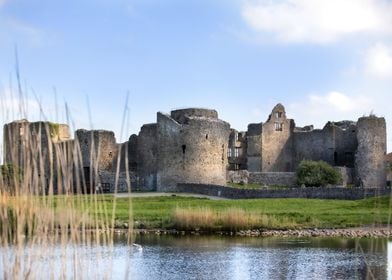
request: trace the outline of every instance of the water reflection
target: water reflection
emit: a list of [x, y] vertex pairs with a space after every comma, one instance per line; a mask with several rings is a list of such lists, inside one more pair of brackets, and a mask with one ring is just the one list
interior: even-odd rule
[[388, 256], [387, 260], [388, 258], [387, 272], [388, 276], [388, 280], [392, 280], [392, 242], [390, 241], [388, 241], [388, 245], [387, 245], [388, 250], [387, 251]]
[[[36, 256], [34, 265], [39, 271], [39, 278], [57, 278], [59, 269], [52, 269], [64, 265], [61, 261], [65, 259], [69, 262], [77, 261], [82, 269], [78, 271], [70, 271], [71, 277], [100, 279], [105, 277], [116, 279], [198, 279], [316, 279], [392, 279], [392, 243], [385, 240], [363, 240], [314, 238], [308, 239], [255, 238], [230, 238], [208, 237], [139, 236], [135, 242], [143, 246], [143, 251], [134, 246], [127, 246], [125, 238], [118, 237], [113, 247], [72, 245], [65, 248], [60, 246], [45, 249], [43, 253]], [[0, 252], [0, 258], [4, 259], [13, 252], [12, 248], [3, 248]], [[24, 252], [30, 257], [29, 250], [37, 250], [31, 247]], [[0, 261], [0, 276], [2, 269]]]

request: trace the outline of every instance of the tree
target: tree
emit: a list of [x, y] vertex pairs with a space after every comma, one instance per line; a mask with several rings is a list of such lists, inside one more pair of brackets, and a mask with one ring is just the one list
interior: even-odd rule
[[342, 179], [340, 172], [336, 170], [329, 164], [323, 161], [315, 161], [303, 160], [299, 165], [296, 172], [297, 180], [297, 185], [304, 185], [307, 187], [319, 187], [329, 185], [335, 185], [341, 183]]

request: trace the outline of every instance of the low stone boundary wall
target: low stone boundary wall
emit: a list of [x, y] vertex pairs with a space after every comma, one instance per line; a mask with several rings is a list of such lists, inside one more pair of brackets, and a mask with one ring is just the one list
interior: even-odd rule
[[241, 189], [229, 187], [213, 185], [193, 184], [178, 184], [176, 188], [177, 192], [200, 194], [204, 195], [221, 197], [231, 199], [241, 199], [264, 198], [302, 198], [325, 199], [356, 200], [374, 196], [389, 195], [391, 194], [391, 188], [376, 189], [354, 188], [331, 187], [329, 188], [299, 188], [277, 189]]
[[246, 184], [251, 183], [269, 186], [284, 186], [291, 187], [295, 186], [296, 180], [296, 174], [293, 172], [249, 172], [246, 170], [240, 170], [236, 171], [227, 171], [227, 181], [233, 183], [241, 183]]
[[295, 186], [296, 180], [296, 173], [294, 172], [253, 172], [249, 173], [249, 178], [248, 182], [251, 183], [255, 183], [263, 185], [272, 186], [284, 186], [291, 187]]

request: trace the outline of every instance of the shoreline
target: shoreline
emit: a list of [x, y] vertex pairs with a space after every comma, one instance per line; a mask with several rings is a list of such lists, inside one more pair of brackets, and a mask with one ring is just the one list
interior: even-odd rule
[[[373, 227], [356, 228], [334, 229], [304, 229], [282, 230], [242, 230], [234, 232], [235, 231], [189, 231], [170, 229], [172, 230], [160, 229], [135, 229], [133, 232], [138, 235], [151, 235], [153, 234], [158, 236], [165, 235], [183, 236], [187, 235], [200, 236], [214, 235], [221, 236], [246, 237], [334, 237], [357, 238], [388, 238], [392, 237], [392, 228], [386, 226], [384, 227]], [[124, 233], [127, 229], [115, 229], [116, 232], [120, 233]]]

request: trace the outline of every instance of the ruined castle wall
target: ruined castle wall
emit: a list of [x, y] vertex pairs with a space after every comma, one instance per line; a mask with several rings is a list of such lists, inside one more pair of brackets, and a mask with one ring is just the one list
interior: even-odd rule
[[138, 182], [138, 189], [148, 191], [156, 190], [157, 181], [156, 177], [157, 172], [158, 154], [157, 124], [147, 124], [142, 127], [138, 137], [137, 138], [133, 137], [132, 144], [130, 151], [131, 152], [130, 157], [131, 163], [135, 168], [135, 159], [137, 160], [136, 165], [139, 179]]
[[262, 130], [263, 124], [261, 123], [259, 124], [250, 124], [248, 125], [247, 138], [247, 167], [249, 172], [260, 172], [262, 167], [261, 157], [262, 145]]
[[129, 143], [128, 141], [120, 144], [117, 144], [118, 156], [120, 158], [115, 161], [115, 170], [117, 167], [118, 162], [120, 166], [120, 167], [119, 171], [124, 172], [128, 169], [129, 171], [129, 161], [128, 156], [129, 152], [128, 151], [129, 147]]
[[178, 183], [195, 183], [199, 184], [206, 183], [225, 185], [226, 183], [227, 151], [230, 128], [229, 124], [215, 118], [215, 111], [208, 112], [204, 115], [192, 116], [187, 109], [186, 116], [180, 116], [173, 114], [181, 123], [169, 116], [158, 113], [158, 136], [159, 148], [158, 177], [158, 190], [164, 191], [173, 190]]
[[247, 168], [247, 142], [246, 133], [244, 132], [239, 132], [235, 129], [231, 129], [228, 145], [228, 162], [229, 164], [228, 169], [231, 170], [246, 170]]
[[[181, 181], [182, 177], [181, 175], [185, 170], [185, 165], [184, 158], [188, 148], [182, 139], [182, 125], [177, 122], [169, 116], [159, 113], [157, 114], [158, 134], [158, 145], [159, 157], [157, 173], [157, 190], [160, 191], [175, 187], [176, 183]], [[184, 146], [185, 152], [183, 152], [183, 144]]]
[[130, 136], [128, 143], [128, 165], [131, 172], [136, 172], [138, 169], [138, 158], [137, 160], [138, 154], [138, 136], [134, 134]]
[[53, 170], [55, 174], [53, 185], [55, 186], [54, 190], [57, 194], [82, 193], [86, 193], [85, 187], [82, 183], [83, 176], [80, 157], [77, 152], [78, 150], [76, 147], [74, 139], [65, 141], [57, 142], [53, 144], [53, 157], [54, 159]]
[[131, 186], [132, 186], [132, 182], [135, 182], [135, 174], [132, 172], [128, 173], [124, 171], [119, 172], [118, 174], [118, 178], [116, 178], [116, 172], [102, 170], [98, 172], [98, 184], [99, 182], [101, 188], [97, 191], [100, 191], [106, 193], [106, 192], [113, 193], [121, 193], [128, 192]]
[[302, 160], [310, 160], [317, 161], [321, 160], [325, 161], [330, 164], [334, 163], [333, 162], [333, 155], [334, 147], [330, 138], [328, 131], [324, 130], [314, 130], [310, 132], [295, 132], [293, 137], [294, 141], [294, 151], [295, 151], [293, 164], [296, 168]]
[[355, 155], [357, 148], [358, 144], [356, 134], [357, 129], [356, 125], [351, 125], [346, 129], [341, 129], [338, 127], [336, 127], [335, 132], [336, 137], [335, 138], [335, 144], [334, 165], [339, 166], [345, 166], [350, 168], [354, 168], [355, 162]]
[[87, 130], [81, 129], [76, 131], [75, 139], [77, 139], [79, 144], [83, 160], [83, 167], [87, 167], [92, 168], [99, 170], [115, 170], [118, 149], [115, 138], [114, 133], [110, 131], [100, 130]]
[[179, 123], [185, 123], [187, 120], [189, 116], [196, 117], [208, 118], [213, 119], [218, 119], [218, 114], [216, 110], [205, 109], [197, 108], [189, 108], [185, 109], [173, 110], [170, 115], [172, 119], [176, 120]]
[[385, 159], [386, 151], [386, 123], [384, 118], [380, 118], [373, 116], [368, 117], [363, 117], [358, 120], [357, 127], [357, 132], [358, 148], [355, 161], [356, 175], [356, 180], [358, 185], [368, 188], [385, 187], [386, 183], [386, 163]]
[[56, 144], [61, 137], [65, 138], [69, 137], [69, 129], [67, 125], [44, 122], [36, 122], [30, 123], [26, 120], [21, 120], [4, 125], [4, 163], [10, 163], [19, 166], [23, 171], [27, 180], [31, 180], [39, 183], [32, 184], [38, 188], [32, 191], [41, 194], [48, 191], [53, 192], [57, 192], [59, 187], [57, 183], [59, 176], [59, 171], [61, 167], [60, 160], [65, 160], [65, 158], [60, 150], [56, 149]]
[[66, 141], [71, 139], [71, 134], [69, 128], [69, 126], [65, 124], [59, 124], [59, 133], [58, 137], [59, 141]]
[[27, 120], [20, 120], [22, 121], [17, 121], [4, 125], [3, 132], [3, 160], [5, 164], [8, 163], [16, 165], [20, 167], [24, 167], [24, 160], [26, 153], [26, 147], [28, 143], [28, 136], [29, 132], [28, 128], [29, 124]]
[[261, 157], [262, 161], [262, 172], [288, 172], [293, 170], [292, 162], [293, 158], [293, 144], [292, 135], [295, 125], [293, 120], [287, 119], [284, 107], [279, 103], [273, 110], [267, 122], [263, 124]]
[[294, 159], [293, 164], [297, 167], [301, 160], [312, 160], [317, 161], [322, 160], [333, 166], [344, 166], [352, 168], [354, 165], [354, 155], [357, 148], [356, 131], [356, 126], [353, 125], [346, 129], [343, 129], [331, 123], [327, 123], [325, 127], [321, 130], [315, 130], [302, 132], [298, 131], [294, 132]]

